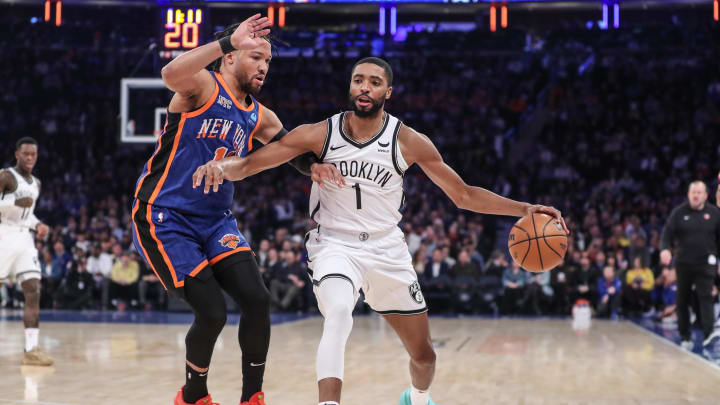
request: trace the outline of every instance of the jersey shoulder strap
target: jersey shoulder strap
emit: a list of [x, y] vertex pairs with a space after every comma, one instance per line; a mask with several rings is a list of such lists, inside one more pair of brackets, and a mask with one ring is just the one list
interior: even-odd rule
[[322, 162], [326, 156], [333, 137], [339, 136], [339, 127], [340, 117], [342, 113], [338, 113], [327, 119], [326, 120], [326, 135], [325, 140], [322, 151], [321, 156], [319, 156], [319, 160]]

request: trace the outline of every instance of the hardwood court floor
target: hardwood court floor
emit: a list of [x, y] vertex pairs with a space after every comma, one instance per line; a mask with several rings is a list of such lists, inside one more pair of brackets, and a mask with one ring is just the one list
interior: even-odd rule
[[[720, 404], [720, 371], [697, 357], [687, 353], [628, 322], [594, 322], [587, 334], [573, 331], [569, 320], [463, 319], [430, 318], [438, 356], [437, 375], [431, 391], [433, 399], [440, 405], [515, 404]], [[183, 381], [185, 325], [43, 322], [41, 332], [41, 344], [57, 361], [53, 368], [23, 367], [19, 365], [23, 339], [21, 322], [0, 320], [0, 404], [38, 404], [53, 405], [88, 404], [169, 404]], [[347, 351], [343, 405], [396, 405], [399, 394], [409, 385], [406, 354], [400, 342], [382, 319], [372, 316], [357, 318]], [[321, 318], [311, 318], [273, 326], [265, 388], [269, 405], [316, 405], [315, 354], [321, 331]], [[209, 377], [210, 393], [223, 405], [238, 405], [240, 388], [240, 357], [236, 339], [236, 326], [224, 330], [217, 344]]]

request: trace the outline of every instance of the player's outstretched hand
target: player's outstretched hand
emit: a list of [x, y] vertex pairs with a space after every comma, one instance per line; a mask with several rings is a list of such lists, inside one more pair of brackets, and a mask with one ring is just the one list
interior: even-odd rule
[[311, 166], [311, 177], [312, 181], [318, 183], [320, 187], [324, 187], [326, 181], [335, 184], [339, 187], [342, 187], [346, 185], [344, 177], [336, 167], [332, 164], [314, 163]]
[[269, 28], [273, 23], [266, 17], [262, 17], [259, 13], [252, 16], [240, 24], [231, 36], [231, 43], [234, 48], [240, 50], [248, 50], [260, 45], [265, 41], [262, 37], [267, 35], [271, 32]]
[[223, 183], [224, 177], [223, 169], [217, 160], [212, 160], [203, 165], [198, 167], [193, 175], [193, 188], [200, 187], [205, 179], [204, 189], [204, 194], [208, 194], [212, 185], [213, 192], [217, 192], [219, 189], [219, 185]]
[[540, 205], [528, 205], [526, 212], [526, 216], [535, 213], [544, 213], [554, 217], [559, 221], [566, 233], [566, 235], [570, 233], [567, 227], [560, 211], [553, 207]]

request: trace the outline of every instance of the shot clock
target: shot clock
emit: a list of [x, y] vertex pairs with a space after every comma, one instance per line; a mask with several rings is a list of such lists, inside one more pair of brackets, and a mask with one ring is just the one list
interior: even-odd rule
[[161, 9], [160, 18], [160, 23], [161, 29], [159, 41], [161, 45], [160, 50], [160, 56], [166, 58], [173, 58], [184, 52], [194, 49], [203, 43], [205, 27], [208, 17], [205, 9], [199, 8], [168, 7]]

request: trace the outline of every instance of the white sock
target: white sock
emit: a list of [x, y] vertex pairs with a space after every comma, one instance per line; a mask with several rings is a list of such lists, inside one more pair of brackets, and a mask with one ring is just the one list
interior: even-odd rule
[[321, 402], [317, 405], [339, 405], [339, 403], [334, 401], [323, 401], [325, 402]]
[[29, 352], [38, 347], [38, 343], [39, 337], [39, 328], [25, 328], [25, 351]]
[[420, 390], [412, 386], [411, 391], [411, 405], [427, 405], [429, 401], [429, 389], [424, 390]]

